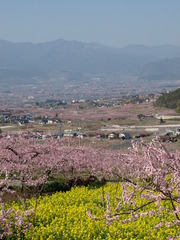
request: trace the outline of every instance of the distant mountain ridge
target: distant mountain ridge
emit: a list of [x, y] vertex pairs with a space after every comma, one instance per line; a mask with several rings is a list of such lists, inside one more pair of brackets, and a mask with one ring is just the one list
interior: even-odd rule
[[162, 59], [158, 61], [151, 63], [150, 63], [146, 65], [141, 69], [140, 74], [141, 78], [145, 79], [154, 80], [162, 80], [160, 79], [168, 80], [168, 79], [172, 80], [176, 80], [180, 79], [180, 58], [176, 57], [177, 58], [167, 59]]
[[73, 78], [73, 74], [78, 77], [80, 81], [86, 78], [87, 75], [95, 75], [99, 74], [108, 75], [115, 73], [119, 74], [120, 76], [131, 75], [143, 80], [167, 80], [172, 77], [176, 79], [180, 79], [180, 47], [169, 45], [150, 47], [143, 45], [131, 45], [121, 48], [115, 48], [109, 47], [96, 43], [84, 43], [76, 41], [69, 41], [61, 39], [54, 41], [34, 44], [32, 43], [16, 43], [0, 40], [0, 83], [6, 82], [15, 83], [23, 83], [37, 81], [37, 79], [48, 81], [50, 77], [59, 78], [65, 75], [68, 77]]

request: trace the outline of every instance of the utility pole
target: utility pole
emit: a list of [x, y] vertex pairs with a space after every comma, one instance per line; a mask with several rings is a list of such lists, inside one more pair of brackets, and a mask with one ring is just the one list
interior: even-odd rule
[[81, 128], [80, 124], [80, 120], [79, 123], [79, 127], [78, 125], [79, 135], [79, 148], [81, 144], [80, 139], [81, 138], [80, 133]]
[[60, 131], [59, 129], [59, 136], [61, 140], [63, 136], [62, 131], [62, 121], [60, 119], [59, 124]]

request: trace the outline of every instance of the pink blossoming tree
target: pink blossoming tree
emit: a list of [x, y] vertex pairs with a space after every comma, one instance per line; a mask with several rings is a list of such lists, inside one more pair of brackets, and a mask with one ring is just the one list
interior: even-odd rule
[[[114, 182], [118, 182], [121, 184], [122, 192], [122, 196], [116, 196], [114, 201], [118, 202], [114, 211], [111, 210], [110, 202], [108, 192], [106, 195], [106, 211], [103, 218], [108, 226], [115, 220], [119, 219], [122, 224], [137, 220], [140, 217], [160, 215], [163, 214], [172, 215], [172, 222], [161, 222], [154, 227], [157, 228], [164, 226], [168, 227], [174, 224], [180, 226], [180, 152], [170, 153], [160, 142], [159, 145], [152, 143], [146, 144], [142, 142], [140, 143], [133, 143], [133, 147], [129, 149], [129, 153], [120, 155], [120, 161], [117, 160], [112, 162], [110, 166], [106, 168], [107, 172], [105, 175], [109, 175]], [[89, 209], [86, 210], [89, 217], [96, 220], [101, 219], [95, 216], [93, 217]], [[144, 210], [149, 204], [155, 209], [148, 212]], [[160, 203], [165, 201], [169, 203], [166, 208]], [[142, 199], [141, 204], [137, 203], [137, 199]], [[120, 220], [125, 214], [127, 219]], [[122, 207], [126, 205], [126, 208]]]

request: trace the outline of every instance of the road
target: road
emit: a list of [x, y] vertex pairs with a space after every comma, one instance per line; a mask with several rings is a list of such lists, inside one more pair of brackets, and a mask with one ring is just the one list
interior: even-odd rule
[[108, 127], [106, 128], [102, 128], [101, 131], [128, 131], [140, 129], [144, 129], [144, 130], [146, 129], [147, 131], [152, 129], [152, 130], [156, 131], [160, 128], [180, 128], [180, 124], [160, 124], [162, 125], [158, 124], [160, 125], [141, 125], [125, 126], [119, 126], [117, 125], [113, 127], [112, 125], [109, 129]]

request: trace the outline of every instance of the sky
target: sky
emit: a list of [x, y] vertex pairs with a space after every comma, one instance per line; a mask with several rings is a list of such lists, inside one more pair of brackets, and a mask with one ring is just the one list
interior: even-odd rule
[[122, 47], [131, 44], [143, 44], [151, 46], [166, 44], [171, 44], [180, 46], [180, 0], [0, 0], [0, 39], [15, 42], [31, 42], [35, 43], [58, 40], [56, 39], [74, 40], [88, 43], [95, 42], [114, 47]]

